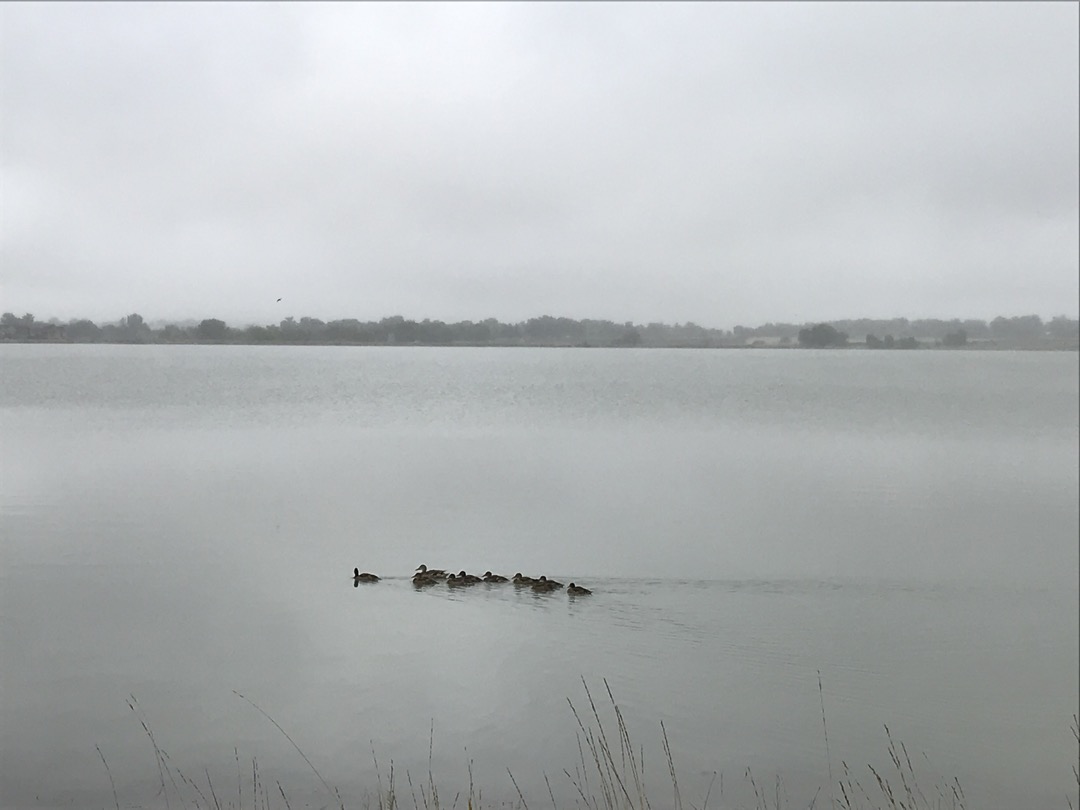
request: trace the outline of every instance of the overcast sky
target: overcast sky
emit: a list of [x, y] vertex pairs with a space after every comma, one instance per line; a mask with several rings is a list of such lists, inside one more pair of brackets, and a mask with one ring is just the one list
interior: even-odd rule
[[275, 322], [286, 316], [519, 320], [538, 315], [694, 323], [714, 327], [855, 317], [1077, 316], [1080, 272], [1078, 3], [946, 4], [288, 4], [0, 4], [2, 200], [0, 309], [48, 317], [112, 320], [134, 311], [150, 320], [219, 317], [233, 324]]

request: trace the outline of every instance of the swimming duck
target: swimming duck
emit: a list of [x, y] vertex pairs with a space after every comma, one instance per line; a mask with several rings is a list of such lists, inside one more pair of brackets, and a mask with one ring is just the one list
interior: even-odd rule
[[486, 571], [482, 579], [486, 582], [500, 583], [509, 582], [508, 578], [503, 576], [494, 574], [490, 571]]
[[437, 583], [437, 578], [429, 573], [417, 572], [412, 578], [413, 584], [418, 586], [433, 585]]
[[551, 592], [559, 589], [560, 586], [551, 581], [542, 578], [534, 581], [531, 586], [535, 592], [544, 593]]
[[512, 582], [516, 585], [530, 585], [537, 580], [532, 579], [534, 578], [524, 576], [519, 572], [514, 575]]
[[428, 569], [426, 565], [422, 564], [416, 569], [419, 574], [426, 575], [439, 579], [444, 579], [447, 577], [447, 573], [441, 569]]
[[567, 593], [571, 596], [589, 595], [593, 592], [586, 588], [578, 586], [572, 582], [567, 587]]
[[457, 575], [458, 579], [463, 581], [466, 584], [475, 584], [484, 581], [476, 575], [468, 574], [463, 570]]
[[558, 589], [563, 587], [563, 583], [553, 580], [548, 580], [545, 575], [541, 575], [537, 581], [541, 583], [548, 584], [554, 588]]
[[360, 572], [358, 568], [354, 568], [354, 582], [378, 582], [380, 578], [376, 575], [366, 572]]

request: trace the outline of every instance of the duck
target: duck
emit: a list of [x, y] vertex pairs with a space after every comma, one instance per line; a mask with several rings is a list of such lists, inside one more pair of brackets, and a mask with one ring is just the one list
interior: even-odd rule
[[514, 575], [512, 582], [516, 585], [530, 585], [536, 581], [533, 578], [524, 576], [519, 572]]
[[472, 584], [463, 577], [451, 573], [447, 577], [445, 581], [448, 586], [456, 587]]
[[545, 575], [541, 575], [537, 581], [542, 583], [549, 584], [554, 588], [563, 588], [563, 583], [553, 580], [548, 580]]
[[567, 587], [567, 593], [571, 596], [580, 596], [592, 594], [592, 591], [584, 587], [578, 586], [572, 582]]
[[426, 565], [422, 564], [416, 569], [418, 574], [430, 576], [436, 579], [445, 579], [447, 576], [447, 572], [442, 569], [428, 569]]
[[533, 582], [531, 587], [535, 592], [544, 593], [551, 592], [559, 589], [560, 586], [552, 581], [541, 578]]
[[412, 578], [413, 584], [418, 586], [433, 585], [437, 583], [437, 578], [429, 573], [416, 572]]
[[496, 583], [504, 583], [509, 581], [507, 577], [494, 574], [491, 571], [487, 571], [483, 576], [482, 581]]
[[381, 579], [377, 575], [366, 572], [360, 572], [358, 568], [354, 568], [354, 582], [377, 582]]
[[475, 575], [469, 574], [462, 570], [457, 576], [457, 578], [467, 584], [475, 584], [483, 581], [481, 578]]

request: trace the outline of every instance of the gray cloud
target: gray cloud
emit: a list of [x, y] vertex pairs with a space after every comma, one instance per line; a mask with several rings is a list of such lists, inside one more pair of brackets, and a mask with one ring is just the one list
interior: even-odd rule
[[1, 9], [3, 210], [0, 306], [46, 317], [207, 317], [268, 322], [286, 315], [519, 319], [540, 314], [731, 325], [855, 316], [974, 317], [1027, 313], [1076, 315], [1080, 270], [1077, 6], [1070, 4], [842, 5], [634, 4], [4, 5]]

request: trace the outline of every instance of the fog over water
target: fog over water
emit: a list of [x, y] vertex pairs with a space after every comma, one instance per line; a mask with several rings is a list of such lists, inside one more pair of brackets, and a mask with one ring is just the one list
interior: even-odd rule
[[[651, 765], [655, 790], [665, 789], [658, 722], [667, 728], [684, 792], [700, 801], [714, 770], [725, 773], [723, 807], [754, 803], [744, 768], [768, 784], [780, 773], [794, 807], [829, 789], [820, 704], [827, 710], [832, 766], [888, 765], [883, 723], [919, 757], [922, 786], [957, 776], [974, 806], [993, 809], [1076, 804], [1070, 724], [1078, 689], [1078, 371], [1067, 353], [905, 353], [386, 348], [27, 346], [0, 346], [0, 606], [1, 610], [0, 805], [15, 807], [110, 805], [113, 797], [95, 745], [106, 755], [123, 807], [161, 803], [153, 750], [137, 719], [144, 718], [176, 768], [236, 786], [236, 756], [282, 782], [292, 801], [327, 802], [325, 791], [282, 734], [232, 690], [270, 712], [353, 805], [374, 783], [371, 753], [426, 778], [429, 734], [435, 728], [433, 767], [446, 795], [467, 786], [467, 761], [490, 800], [516, 798], [506, 767], [530, 797], [546, 797], [545, 772], [564, 803], [574, 798], [561, 770], [578, 762], [568, 698], [584, 707], [583, 676], [599, 691], [606, 677]], [[407, 579], [420, 562], [457, 571], [542, 574], [593, 588], [587, 600], [498, 586], [414, 590]], [[353, 588], [352, 567], [384, 575], [378, 584]]]

